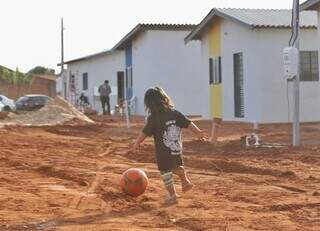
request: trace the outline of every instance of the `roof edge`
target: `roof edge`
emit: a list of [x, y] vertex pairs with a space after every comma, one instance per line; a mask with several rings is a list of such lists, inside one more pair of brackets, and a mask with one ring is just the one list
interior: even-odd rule
[[[68, 64], [78, 62], [89, 59], [104, 55], [108, 55], [113, 53], [113, 51], [111, 50], [107, 50], [105, 51], [104, 51], [96, 53], [89, 55], [74, 59], [64, 62], [64, 64]], [[62, 63], [58, 63], [58, 66], [62, 65], [60, 64]]]
[[[277, 29], [286, 28], [290, 28], [290, 26], [284, 25], [272, 26], [266, 25], [260, 24], [262, 25], [255, 25], [249, 24], [232, 16], [220, 11], [219, 8], [213, 8], [209, 13], [190, 34], [188, 34], [184, 41], [185, 41], [185, 45], [186, 44], [192, 40], [199, 40], [201, 39], [201, 35], [207, 26], [211, 21], [215, 17], [219, 17], [225, 19], [230, 20], [236, 23], [239, 23], [247, 27], [252, 28], [279, 28]], [[317, 28], [317, 26], [311, 25], [310, 26], [306, 25], [305, 26], [301, 26], [301, 28], [306, 29], [312, 29]], [[271, 9], [280, 11], [285, 9]], [[272, 10], [270, 9], [262, 9], [265, 10]], [[320, 0], [315, 0], [318, 1], [320, 4]], [[234, 9], [239, 9], [237, 8], [231, 8]]]
[[217, 16], [223, 19], [227, 19], [241, 24], [247, 27], [252, 27], [252, 25], [248, 24], [247, 23], [229, 15], [219, 11], [219, 8], [213, 8], [209, 13], [200, 23], [185, 39], [185, 42], [186, 44], [192, 40], [197, 40], [196, 37], [200, 35], [210, 21], [216, 16]]
[[112, 50], [121, 49], [122, 49], [140, 33], [140, 32], [145, 31], [154, 30], [173, 31], [190, 31], [194, 29], [197, 25], [193, 24], [148, 24], [140, 23], [135, 27], [112, 48]]
[[300, 5], [300, 9], [301, 11], [310, 10], [318, 10], [320, 5], [320, 0], [309, 0], [305, 2]]
[[139, 32], [140, 32], [141, 28], [141, 24], [138, 24], [117, 43], [111, 50], [114, 51], [119, 49], [123, 49], [121, 48], [135, 35]]

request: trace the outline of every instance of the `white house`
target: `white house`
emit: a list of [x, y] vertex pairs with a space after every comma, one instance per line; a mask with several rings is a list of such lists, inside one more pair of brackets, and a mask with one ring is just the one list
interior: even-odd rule
[[[145, 115], [144, 102], [144, 94], [147, 89], [154, 86], [160, 86], [164, 88], [171, 97], [178, 109], [189, 115], [208, 115], [208, 106], [202, 102], [209, 97], [207, 92], [202, 90], [206, 87], [206, 79], [200, 78], [201, 68], [201, 42], [184, 45], [184, 39], [195, 27], [195, 25], [153, 24], [138, 24], [135, 28], [126, 35], [112, 50], [73, 60], [66, 62], [68, 65], [69, 79], [67, 89], [68, 98], [72, 101], [72, 95], [69, 90], [75, 88], [78, 96], [82, 93], [85, 93], [96, 110], [101, 111], [100, 101], [98, 96], [94, 90], [106, 79], [110, 80], [111, 85], [114, 89], [114, 94], [111, 98], [111, 105], [114, 106], [118, 99], [125, 98], [124, 89], [126, 89], [126, 95], [128, 100], [133, 99], [134, 103], [132, 114], [141, 115]], [[74, 88], [69, 83], [76, 83]]]
[[102, 109], [98, 89], [99, 86], [104, 83], [105, 80], [109, 80], [112, 90], [110, 98], [111, 105], [115, 106], [118, 102], [118, 97], [123, 98], [123, 89], [117, 85], [123, 86], [124, 73], [125, 67], [124, 51], [104, 51], [99, 53], [65, 62], [68, 65], [66, 82], [64, 92], [65, 97], [75, 105], [81, 93], [87, 96], [92, 107], [101, 113]]
[[[193, 44], [192, 40], [200, 40], [202, 45], [202, 69], [201, 82], [206, 79], [207, 85], [203, 90], [207, 96], [203, 101], [207, 101], [210, 111], [210, 117], [220, 118], [226, 121], [236, 121], [264, 123], [277, 122], [288, 122], [288, 106], [292, 108], [292, 100], [291, 93], [292, 83], [287, 81], [284, 77], [283, 58], [283, 48], [287, 47], [291, 33], [291, 11], [287, 10], [230, 9], [213, 9], [203, 20], [185, 39], [186, 44]], [[320, 121], [320, 90], [319, 76], [317, 44], [317, 15], [313, 12], [301, 12], [301, 62], [302, 66], [301, 85], [301, 120], [306, 121]], [[289, 104], [287, 98], [287, 86], [289, 95]]]
[[[317, 11], [318, 17], [318, 50], [320, 54], [320, 0], [309, 0], [305, 2], [300, 6], [301, 10], [308, 10]], [[320, 66], [320, 59], [319, 61], [319, 68]]]
[[126, 75], [128, 80], [127, 91], [129, 97], [136, 97], [136, 103], [135, 114], [141, 115], [145, 115], [144, 104], [144, 94], [147, 89], [154, 86], [162, 86], [172, 99], [178, 109], [189, 115], [202, 115], [204, 116], [208, 114], [208, 109], [207, 105], [203, 103], [203, 100], [208, 98], [207, 92], [202, 90], [206, 87], [206, 79], [200, 78], [201, 68], [201, 42], [184, 45], [184, 39], [196, 25], [149, 24], [139, 24], [120, 41], [113, 49], [116, 50], [125, 51], [126, 61]]

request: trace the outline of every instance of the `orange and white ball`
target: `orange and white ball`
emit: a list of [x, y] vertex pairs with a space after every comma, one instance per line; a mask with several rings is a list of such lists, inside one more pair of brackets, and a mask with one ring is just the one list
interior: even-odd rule
[[121, 178], [120, 183], [120, 187], [122, 191], [123, 192], [133, 197], [137, 197], [141, 195], [145, 192], [146, 189], [148, 184], [148, 180], [147, 176], [145, 172], [139, 169], [135, 168], [131, 168], [124, 172]]

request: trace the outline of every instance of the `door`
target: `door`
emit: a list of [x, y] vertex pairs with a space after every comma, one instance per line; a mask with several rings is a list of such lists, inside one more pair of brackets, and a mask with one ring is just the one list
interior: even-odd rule
[[234, 95], [235, 117], [238, 118], [244, 118], [245, 114], [244, 101], [244, 83], [243, 64], [243, 53], [236, 53], [238, 54], [234, 54], [234, 81]]
[[117, 91], [118, 99], [118, 103], [119, 101], [124, 99], [124, 72], [117, 72], [117, 85], [118, 93]]

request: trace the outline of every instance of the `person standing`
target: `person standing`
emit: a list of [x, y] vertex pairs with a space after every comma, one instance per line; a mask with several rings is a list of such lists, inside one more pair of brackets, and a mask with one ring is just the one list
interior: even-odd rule
[[98, 90], [100, 95], [100, 98], [101, 102], [103, 111], [103, 115], [106, 115], [106, 111], [105, 107], [107, 104], [107, 112], [109, 116], [110, 114], [110, 100], [111, 88], [108, 80], [105, 80], [104, 84], [101, 85]]

